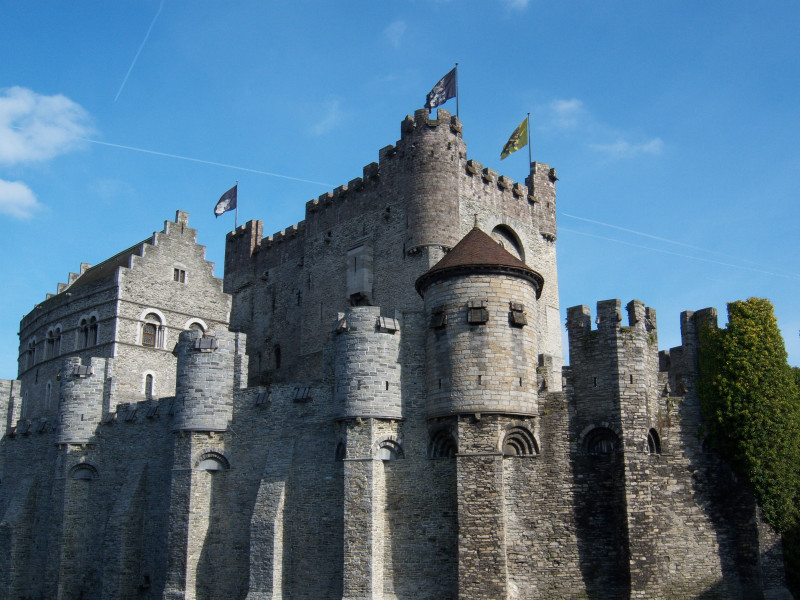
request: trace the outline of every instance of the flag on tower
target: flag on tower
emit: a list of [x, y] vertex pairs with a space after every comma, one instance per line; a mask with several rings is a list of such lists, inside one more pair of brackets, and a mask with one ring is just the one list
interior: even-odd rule
[[215, 216], [217, 217], [226, 212], [233, 210], [237, 208], [237, 192], [238, 184], [237, 184], [223, 194], [215, 206], [214, 211]]
[[431, 109], [445, 103], [448, 99], [456, 97], [456, 68], [454, 68], [439, 80], [428, 94], [426, 99], [425, 108]]
[[501, 160], [528, 144], [528, 121], [527, 116], [520, 125], [516, 128], [503, 148], [501, 155]]

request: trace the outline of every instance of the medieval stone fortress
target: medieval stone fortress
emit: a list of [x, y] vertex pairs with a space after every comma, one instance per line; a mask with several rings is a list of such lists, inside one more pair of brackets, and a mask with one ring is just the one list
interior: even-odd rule
[[227, 235], [223, 281], [216, 278], [184, 211], [152, 236], [93, 267], [86, 264], [21, 320], [18, 380], [0, 382], [0, 598], [71, 599], [413, 600], [787, 598], [779, 538], [760, 520], [753, 497], [705, 445], [696, 386], [697, 324], [716, 320], [713, 309], [681, 314], [682, 346], [658, 352], [656, 312], [638, 300], [568, 308], [569, 366], [563, 364], [556, 256], [556, 171], [535, 161], [523, 184], [468, 159], [460, 121], [441, 108], [434, 119], [424, 108], [401, 122], [401, 139], [348, 183], [307, 203], [304, 221], [265, 238], [261, 221], [251, 221]]

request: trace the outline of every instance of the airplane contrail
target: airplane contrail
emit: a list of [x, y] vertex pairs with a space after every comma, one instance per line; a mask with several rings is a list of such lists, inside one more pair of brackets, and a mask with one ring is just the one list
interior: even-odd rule
[[[754, 261], [713, 250], [673, 240], [620, 226], [596, 220], [565, 213], [561, 213], [561, 215], [569, 218], [610, 228], [655, 240], [698, 251], [705, 252], [716, 255], [754, 265], [759, 265]], [[794, 273], [786, 272], [788, 277], [799, 277]], [[723, 265], [728, 263], [719, 263]]]
[[108, 142], [86, 138], [77, 138], [82, 141], [105, 146], [145, 153], [165, 157], [189, 161], [204, 164], [254, 173], [279, 178], [318, 185], [330, 188], [335, 187], [331, 184], [284, 175], [266, 171], [233, 165], [173, 154]]
[[126, 74], [114, 99], [114, 102], [116, 102], [122, 91], [147, 41], [154, 25], [164, 6], [164, 0], [161, 0], [157, 11], [138, 50], [135, 55], [133, 60]]
[[564, 231], [593, 238], [617, 243], [651, 251], [688, 259], [703, 262], [759, 273], [767, 275], [789, 279], [800, 279], [800, 275], [779, 273], [762, 269], [735, 264], [707, 258], [699, 257], [663, 249], [656, 248], [616, 239], [580, 231], [564, 227], [559, 227], [559, 231]]

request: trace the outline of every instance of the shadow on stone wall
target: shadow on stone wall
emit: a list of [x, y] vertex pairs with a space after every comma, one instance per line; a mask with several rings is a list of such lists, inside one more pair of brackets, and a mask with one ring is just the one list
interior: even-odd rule
[[571, 457], [575, 500], [574, 504], [579, 566], [589, 600], [620, 600], [630, 598], [629, 545], [626, 508], [623, 454], [617, 451], [612, 453], [594, 455], [582, 453], [575, 454]]

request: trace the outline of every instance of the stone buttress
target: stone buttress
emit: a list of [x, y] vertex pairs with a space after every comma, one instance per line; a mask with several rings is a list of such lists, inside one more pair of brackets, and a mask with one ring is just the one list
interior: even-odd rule
[[396, 459], [402, 451], [399, 422], [403, 418], [401, 405], [400, 322], [396, 317], [382, 317], [380, 307], [354, 307], [341, 314], [334, 331], [335, 357], [334, 399], [341, 412], [338, 420], [342, 438], [336, 455], [343, 461], [344, 493], [344, 561], [343, 600], [381, 600], [384, 596], [383, 554], [388, 527], [386, 521], [386, 485], [383, 461]]
[[[227, 455], [229, 425], [233, 415], [233, 396], [235, 389], [242, 388], [246, 379], [246, 367], [243, 358], [245, 350], [245, 334], [224, 331], [186, 330], [180, 334], [176, 350], [178, 356], [175, 407], [173, 430], [175, 434], [168, 534], [169, 554], [164, 598], [181, 600], [199, 597], [215, 597], [218, 593], [212, 572], [199, 575], [199, 569], [211, 569], [226, 559], [218, 554], [224, 546], [220, 543], [225, 535], [223, 519], [211, 517], [224, 512], [227, 492], [226, 473], [230, 467]], [[199, 565], [202, 550], [203, 567]]]

